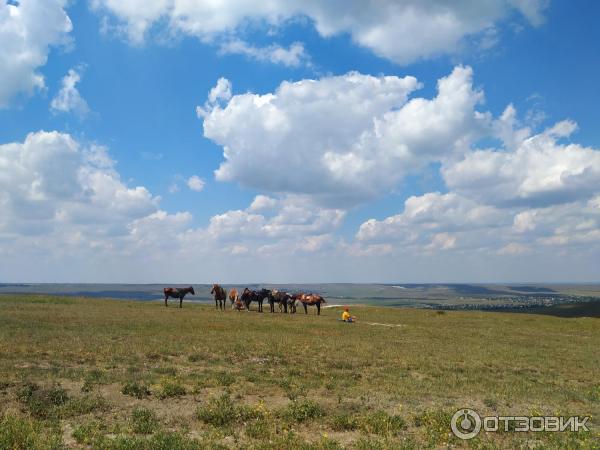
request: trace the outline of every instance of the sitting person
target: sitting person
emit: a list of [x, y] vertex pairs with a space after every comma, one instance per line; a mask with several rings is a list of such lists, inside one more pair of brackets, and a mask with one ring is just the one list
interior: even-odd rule
[[355, 316], [351, 316], [349, 312], [349, 309], [346, 305], [342, 314], [342, 321], [351, 323], [357, 320]]

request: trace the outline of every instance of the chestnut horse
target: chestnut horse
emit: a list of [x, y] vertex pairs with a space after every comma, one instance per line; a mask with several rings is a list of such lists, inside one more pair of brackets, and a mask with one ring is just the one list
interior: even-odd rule
[[316, 294], [300, 294], [296, 297], [302, 304], [304, 308], [306, 315], [307, 313], [307, 306], [317, 305], [317, 315], [320, 315], [321, 304], [326, 303], [325, 299], [321, 296]]
[[213, 284], [211, 292], [211, 294], [214, 294], [215, 304], [216, 309], [220, 309], [225, 310], [225, 307], [227, 295], [226, 290], [223, 288], [218, 284]]
[[180, 308], [182, 308], [182, 302], [186, 294], [190, 293], [195, 296], [194, 290], [192, 286], [186, 288], [164, 288], [164, 293], [165, 297], [164, 301], [165, 303], [165, 307], [169, 306], [168, 305], [167, 300], [170, 297], [180, 300]]
[[239, 297], [238, 292], [236, 288], [232, 288], [229, 293], [228, 297], [231, 303], [232, 310], [233, 309], [234, 309], [238, 303], [239, 301]]

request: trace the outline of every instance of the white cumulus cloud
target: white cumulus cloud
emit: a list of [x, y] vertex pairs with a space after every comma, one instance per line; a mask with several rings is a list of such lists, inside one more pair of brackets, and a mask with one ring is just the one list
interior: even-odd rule
[[513, 150], [478, 150], [466, 154], [464, 159], [447, 164], [443, 167], [442, 172], [447, 185], [452, 190], [485, 203], [508, 206], [517, 205], [542, 206], [588, 198], [598, 191], [600, 183], [600, 150], [571, 143], [564, 143], [559, 140], [568, 136], [577, 128], [572, 121], [562, 121], [543, 132], [517, 141]]
[[[118, 0], [93, 0], [92, 4], [100, 11], [104, 11], [117, 18], [118, 24], [134, 44], [143, 42], [150, 29], [157, 23], [165, 23], [170, 32], [195, 36], [204, 41], [213, 41], [222, 36], [229, 36], [241, 33], [248, 27], [263, 28], [283, 26], [291, 20], [302, 17], [308, 17], [322, 38], [347, 33], [357, 44], [393, 61], [403, 64], [443, 54], [455, 53], [472, 43], [481, 41], [489, 45], [491, 33], [497, 34], [497, 26], [514, 12], [519, 12], [530, 23], [535, 26], [542, 22], [547, 1], [541, 0], [479, 0], [455, 2], [440, 0], [384, 0], [366, 3], [362, 0], [297, 0], [251, 1], [225, 0], [218, 2], [202, 2], [187, 0], [132, 0], [125, 2]], [[249, 48], [238, 48], [238, 52], [262, 54], [262, 50]]]
[[203, 119], [204, 135], [223, 147], [225, 160], [215, 173], [217, 179], [223, 181], [237, 181], [244, 185], [264, 191], [310, 195], [324, 203], [339, 202], [353, 204], [372, 198], [394, 187], [403, 176], [431, 162], [468, 150], [469, 144], [487, 123], [488, 117], [473, 109], [482, 99], [482, 93], [472, 87], [472, 69], [458, 66], [446, 77], [439, 80], [437, 97], [430, 99], [416, 97], [409, 100], [409, 94], [421, 86], [414, 77], [373, 76], [356, 73], [295, 82], [283, 82], [274, 92], [262, 95], [249, 93], [232, 96], [225, 104], [209, 102], [199, 110]]
[[19, 94], [29, 95], [36, 90], [40, 90], [45, 88], [44, 76], [37, 70], [46, 64], [47, 58], [51, 47], [67, 43], [72, 26], [71, 22], [64, 9], [67, 0], [22, 0], [15, 4], [0, 0], [0, 108], [5, 108], [13, 98]]

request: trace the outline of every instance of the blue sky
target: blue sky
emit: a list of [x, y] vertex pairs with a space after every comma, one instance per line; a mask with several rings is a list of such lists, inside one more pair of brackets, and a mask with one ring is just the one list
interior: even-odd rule
[[244, 2], [224, 1], [215, 8], [173, 0], [116, 2], [112, 0], [46, 1], [0, 2], [0, 60], [6, 68], [0, 81], [0, 159], [0, 203], [7, 213], [0, 223], [0, 271], [5, 281], [175, 282], [246, 281], [598, 281], [600, 248], [600, 141], [597, 81], [600, 77], [600, 32], [595, 25], [600, 9], [593, 1], [577, 8], [567, 2], [537, 0], [464, 2], [449, 6], [445, 2], [385, 1], [366, 9], [363, 2]]

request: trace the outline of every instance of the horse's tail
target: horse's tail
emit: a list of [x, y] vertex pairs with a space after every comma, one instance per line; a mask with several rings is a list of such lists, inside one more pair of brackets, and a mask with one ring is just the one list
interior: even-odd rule
[[320, 296], [321, 300], [321, 303], [325, 303], [323, 304], [327, 303], [324, 297]]

